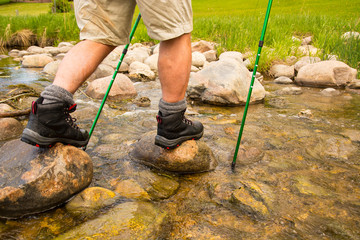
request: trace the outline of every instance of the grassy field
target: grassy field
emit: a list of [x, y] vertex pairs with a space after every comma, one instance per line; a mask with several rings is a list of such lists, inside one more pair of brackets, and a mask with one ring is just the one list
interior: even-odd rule
[[[291, 37], [313, 36], [313, 45], [324, 50], [319, 56], [325, 60], [328, 54], [334, 54], [354, 68], [360, 69], [360, 41], [356, 40], [345, 42], [341, 39], [341, 35], [348, 31], [355, 31], [360, 32], [360, 0], [274, 0], [267, 31], [261, 61], [259, 67], [260, 71], [265, 71], [273, 61], [281, 61], [290, 55], [298, 55], [293, 50], [301, 44], [293, 41]], [[228, 50], [244, 52], [256, 52], [260, 36], [268, 0], [256, 0], [252, 1], [240, 0], [193, 0], [194, 22], [193, 40], [202, 39], [217, 42], [219, 52]], [[78, 31], [73, 14], [48, 14], [49, 4], [23, 3], [0, 4], [0, 36], [7, 37], [19, 30], [25, 28], [30, 29], [40, 38], [53, 38], [55, 42], [74, 40], [78, 40]], [[134, 36], [134, 42], [154, 41], [147, 36], [145, 26], [141, 23]], [[14, 17], [14, 13], [17, 8], [20, 16]], [[26, 15], [26, 10], [37, 16]]]

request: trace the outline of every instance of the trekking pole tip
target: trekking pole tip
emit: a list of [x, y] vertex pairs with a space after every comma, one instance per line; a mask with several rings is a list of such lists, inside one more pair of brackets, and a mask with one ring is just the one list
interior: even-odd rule
[[233, 161], [231, 165], [232, 172], [233, 171], [235, 171], [236, 162]]

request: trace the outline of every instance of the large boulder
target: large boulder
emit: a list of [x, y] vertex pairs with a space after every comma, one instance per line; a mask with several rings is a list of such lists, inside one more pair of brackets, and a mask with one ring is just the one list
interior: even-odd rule
[[[123, 74], [117, 74], [111, 89], [108, 96], [109, 100], [119, 101], [136, 97], [137, 93], [133, 83], [128, 77]], [[86, 94], [93, 98], [98, 99], [103, 98], [107, 90], [111, 80], [113, 76], [109, 76], [103, 78], [97, 79], [90, 83], [86, 89]]]
[[305, 66], [300, 69], [296, 78], [295, 77], [295, 82], [300, 85], [308, 86], [323, 87], [344, 87], [349, 83], [356, 78], [357, 71], [346, 64], [342, 62], [338, 61], [323, 61], [318, 63], [310, 64]]
[[295, 70], [297, 73], [300, 69], [301, 68], [306, 65], [316, 63], [321, 61], [322, 60], [318, 57], [314, 57], [307, 56], [303, 57], [298, 61], [295, 64]]
[[[247, 68], [236, 60], [231, 58], [225, 58], [225, 59], [215, 62], [210, 63], [209, 65], [200, 71], [191, 74], [189, 85], [187, 92], [189, 98], [211, 104], [218, 105], [227, 105], [231, 106], [238, 105], [242, 105], [246, 103], [247, 96], [251, 80], [251, 74]], [[265, 96], [265, 88], [255, 79], [253, 90], [251, 98], [251, 103], [261, 102]]]
[[24, 56], [24, 59], [22, 63], [22, 67], [29, 68], [42, 68], [46, 66], [49, 63], [55, 60], [49, 56], [45, 54], [36, 54], [34, 55], [28, 55]]
[[164, 239], [161, 235], [163, 226], [166, 222], [167, 213], [160, 210], [154, 205], [152, 203], [144, 202], [126, 202], [118, 205], [111, 209], [106, 213], [94, 219], [77, 226], [68, 232], [55, 239], [62, 239], [60, 240], [69, 239], [150, 239]]
[[17, 120], [13, 118], [0, 118], [0, 141], [11, 139], [17, 137], [22, 133], [23, 129], [23, 125]]
[[57, 206], [63, 203], [71, 197], [86, 187], [91, 183], [93, 172], [93, 166], [90, 157], [83, 151], [72, 146], [65, 146], [59, 143], [49, 149], [38, 148], [22, 142], [19, 140], [13, 140], [3, 145], [0, 149], [0, 217], [14, 218], [47, 210]]
[[204, 142], [192, 140], [184, 142], [182, 145], [175, 149], [171, 150], [166, 150], [155, 145], [154, 142], [156, 132], [149, 132], [143, 136], [135, 145], [130, 155], [133, 160], [148, 166], [157, 168], [162, 170], [180, 173], [187, 173], [204, 172], [214, 170], [217, 165], [217, 160], [214, 156], [211, 150]]

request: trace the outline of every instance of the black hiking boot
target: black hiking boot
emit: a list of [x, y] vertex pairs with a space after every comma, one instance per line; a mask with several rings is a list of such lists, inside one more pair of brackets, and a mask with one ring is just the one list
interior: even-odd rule
[[203, 125], [198, 121], [191, 121], [187, 119], [184, 115], [185, 114], [185, 110], [178, 113], [174, 113], [164, 117], [159, 110], [159, 112], [156, 118], [158, 123], [157, 134], [155, 138], [155, 143], [156, 145], [166, 149], [173, 149], [180, 146], [181, 143], [188, 140], [197, 140], [201, 138], [203, 134]]
[[76, 119], [71, 117], [70, 113], [76, 111], [76, 104], [71, 106], [65, 103], [58, 103], [42, 104], [44, 98], [41, 97], [32, 103], [32, 111], [31, 111], [28, 123], [22, 134], [21, 139], [22, 141], [38, 147], [51, 147], [57, 142], [72, 145], [78, 147], [82, 147], [87, 145], [89, 139], [89, 135], [87, 131], [79, 128], [75, 123]]

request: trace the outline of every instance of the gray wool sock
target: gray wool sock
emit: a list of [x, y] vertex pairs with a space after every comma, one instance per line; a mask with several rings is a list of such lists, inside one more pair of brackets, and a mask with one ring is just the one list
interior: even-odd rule
[[161, 98], [159, 102], [159, 110], [162, 114], [164, 116], [170, 115], [171, 114], [180, 112], [186, 109], [187, 105], [186, 100], [185, 98], [179, 102], [171, 103], [166, 102]]
[[55, 85], [48, 85], [41, 94], [41, 98], [42, 96], [44, 99], [43, 104], [48, 104], [53, 103], [64, 102], [70, 105], [72, 105], [74, 104], [73, 95], [65, 89], [59, 86]]

